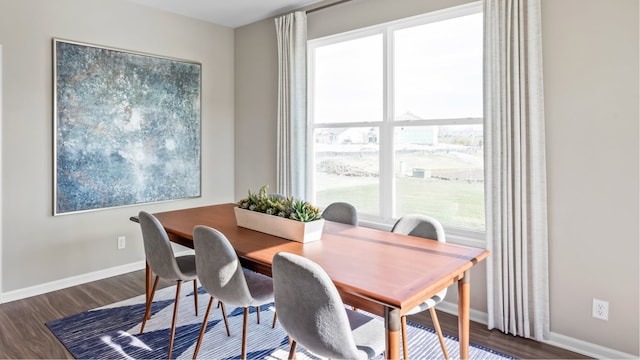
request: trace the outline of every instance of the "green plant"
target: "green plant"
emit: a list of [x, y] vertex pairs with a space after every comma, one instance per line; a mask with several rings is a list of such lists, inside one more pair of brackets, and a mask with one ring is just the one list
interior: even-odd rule
[[320, 209], [305, 201], [296, 199], [292, 197], [284, 198], [277, 196], [267, 194], [268, 185], [264, 185], [257, 193], [253, 193], [250, 189], [248, 192], [248, 197], [239, 201], [238, 205], [240, 208], [286, 218], [303, 222], [308, 222], [320, 219], [321, 215]]

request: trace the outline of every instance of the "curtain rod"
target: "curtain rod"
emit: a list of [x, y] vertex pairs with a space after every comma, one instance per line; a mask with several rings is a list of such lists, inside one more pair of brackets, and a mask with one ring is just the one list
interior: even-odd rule
[[338, 5], [344, 3], [352, 1], [353, 0], [340, 0], [338, 1], [311, 9], [306, 11], [306, 14], [312, 13], [314, 12]]

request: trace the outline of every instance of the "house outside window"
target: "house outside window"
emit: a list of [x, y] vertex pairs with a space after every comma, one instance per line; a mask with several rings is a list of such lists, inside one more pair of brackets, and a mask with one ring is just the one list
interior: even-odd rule
[[309, 198], [322, 208], [336, 201], [347, 201], [357, 207], [361, 221], [391, 225], [397, 218], [410, 213], [419, 213], [435, 217], [447, 228], [482, 233], [485, 227], [484, 202], [482, 78], [482, 8], [479, 2], [346, 33], [308, 41], [309, 78], [308, 89], [309, 146], [310, 150]]

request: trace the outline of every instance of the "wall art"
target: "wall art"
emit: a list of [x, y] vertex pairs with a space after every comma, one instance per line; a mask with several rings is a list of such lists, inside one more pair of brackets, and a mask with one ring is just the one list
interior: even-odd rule
[[193, 62], [63, 40], [53, 39], [54, 82], [54, 215], [170, 200], [199, 197], [201, 188], [201, 64]]

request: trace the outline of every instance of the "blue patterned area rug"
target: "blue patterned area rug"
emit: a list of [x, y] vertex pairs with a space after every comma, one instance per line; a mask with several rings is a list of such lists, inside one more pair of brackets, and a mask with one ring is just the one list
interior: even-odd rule
[[[50, 322], [46, 324], [76, 359], [164, 359], [167, 355], [175, 287], [157, 290], [152, 309], [152, 318], [148, 320], [143, 334], [138, 334], [145, 308], [143, 295], [86, 312]], [[227, 336], [221, 316], [221, 310], [213, 306], [207, 329], [197, 358], [206, 359], [236, 359], [240, 357], [242, 329], [242, 308], [226, 308], [232, 336]], [[247, 357], [253, 359], [287, 359], [289, 350], [288, 337], [280, 325], [271, 328], [274, 308], [272, 304], [261, 307], [259, 325], [256, 320], [255, 308], [251, 310], [247, 339]], [[192, 358], [209, 297], [201, 288], [198, 297], [199, 307], [198, 316], [194, 315], [193, 287], [185, 284], [180, 302], [173, 357], [180, 359]], [[443, 358], [437, 337], [433, 330], [408, 321], [409, 354], [414, 359], [432, 359]], [[469, 354], [471, 359], [514, 359], [506, 355], [471, 343]], [[447, 336], [446, 341], [451, 358], [459, 358], [459, 348], [457, 338]], [[298, 345], [296, 356], [298, 360], [318, 358]]]

